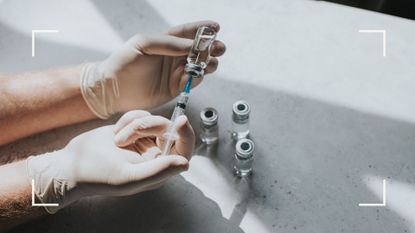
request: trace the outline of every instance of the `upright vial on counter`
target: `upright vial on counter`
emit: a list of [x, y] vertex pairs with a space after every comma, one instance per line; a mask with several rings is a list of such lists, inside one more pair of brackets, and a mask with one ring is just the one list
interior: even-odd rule
[[218, 115], [217, 111], [213, 108], [205, 108], [200, 114], [200, 125], [201, 129], [200, 136], [201, 141], [206, 144], [209, 145], [216, 143], [218, 140]]
[[245, 138], [249, 135], [249, 122], [250, 108], [249, 104], [245, 101], [243, 100], [239, 100], [233, 104], [232, 126], [232, 138], [236, 139], [240, 139]]
[[252, 167], [254, 156], [254, 151], [255, 147], [253, 141], [249, 139], [240, 139], [236, 144], [235, 148], [234, 165], [234, 171], [237, 176], [241, 177], [245, 177], [251, 174], [252, 172]]

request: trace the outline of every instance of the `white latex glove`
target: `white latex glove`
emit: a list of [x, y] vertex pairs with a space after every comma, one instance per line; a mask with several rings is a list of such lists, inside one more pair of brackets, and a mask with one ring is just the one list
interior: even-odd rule
[[[27, 161], [27, 165], [29, 177], [35, 181], [35, 194], [41, 203], [58, 203], [59, 207], [45, 207], [49, 213], [53, 213], [79, 199], [86, 196], [103, 195], [118, 196], [134, 194], [159, 187], [170, 177], [187, 169], [195, 140], [193, 130], [185, 117], [180, 118], [177, 122], [177, 129], [179, 137], [171, 152], [177, 155], [159, 156], [161, 151], [157, 143], [157, 137], [164, 133], [170, 121], [160, 116], [153, 116], [144, 111], [133, 111], [124, 115], [116, 125], [102, 127], [82, 134], [71, 140], [65, 148], [61, 150], [34, 157], [30, 157]], [[124, 148], [117, 147], [114, 141], [120, 145], [124, 146]]]
[[[138, 34], [134, 36], [124, 44], [122, 48], [112, 54], [109, 58], [102, 62], [85, 64], [81, 76], [81, 89], [84, 99], [91, 110], [99, 117], [104, 119], [116, 112], [123, 112], [134, 109], [149, 109], [162, 105], [177, 96], [183, 88], [187, 80], [184, 74], [184, 65], [198, 27], [205, 25], [219, 31], [219, 24], [212, 21], [199, 21], [201, 22], [190, 23], [171, 28], [166, 35], [142, 35]], [[219, 41], [214, 41], [211, 48], [211, 58], [209, 64], [205, 70], [205, 73], [212, 73], [217, 69], [218, 63], [217, 57], [222, 55], [225, 51], [225, 45]], [[198, 78], [193, 81], [193, 86], [199, 85], [203, 78]]]

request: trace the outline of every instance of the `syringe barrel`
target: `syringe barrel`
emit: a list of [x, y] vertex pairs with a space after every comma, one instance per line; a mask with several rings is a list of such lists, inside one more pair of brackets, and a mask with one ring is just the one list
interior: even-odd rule
[[171, 118], [171, 122], [167, 130], [163, 135], [166, 144], [164, 146], [162, 153], [162, 155], [166, 155], [168, 154], [173, 143], [178, 137], [176, 127], [176, 121], [178, 117], [185, 114], [185, 110], [188, 102], [189, 97], [188, 93], [182, 92], [178, 100], [174, 109], [174, 111]]
[[176, 121], [178, 117], [185, 114], [185, 109], [184, 109], [180, 107], [176, 106], [173, 113], [171, 118], [171, 122], [165, 134], [164, 133], [164, 138], [167, 139], [171, 134], [171, 136], [174, 141], [177, 137], [176, 125]]
[[189, 94], [184, 92], [183, 91], [180, 95], [175, 107], [172, 117], [171, 116], [171, 121], [175, 120], [178, 116], [183, 115], [184, 115], [186, 107], [188, 103], [189, 98]]

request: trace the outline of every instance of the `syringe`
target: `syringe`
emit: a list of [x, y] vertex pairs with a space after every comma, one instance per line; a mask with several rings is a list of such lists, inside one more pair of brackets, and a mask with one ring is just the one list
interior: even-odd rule
[[172, 116], [170, 120], [171, 122], [166, 132], [163, 136], [165, 141], [165, 144], [162, 151], [162, 155], [168, 155], [169, 152], [173, 143], [178, 137], [176, 127], [176, 121], [178, 117], [185, 114], [185, 110], [189, 99], [190, 90], [192, 84], [193, 76], [189, 73], [187, 82], [183, 91], [178, 98], [178, 100], [174, 109]]
[[179, 96], [171, 118], [171, 122], [166, 132], [163, 136], [164, 138], [165, 144], [162, 151], [162, 155], [168, 155], [170, 151], [171, 147], [173, 143], [178, 137], [176, 127], [178, 117], [185, 114], [185, 110], [189, 99], [189, 96], [193, 78], [203, 77], [204, 73], [204, 69], [206, 68], [210, 55], [210, 48], [212, 44], [216, 37], [216, 31], [209, 27], [205, 26], [199, 27], [197, 32], [191, 49], [187, 58], [187, 63], [185, 67], [185, 73], [189, 76], [184, 89]]

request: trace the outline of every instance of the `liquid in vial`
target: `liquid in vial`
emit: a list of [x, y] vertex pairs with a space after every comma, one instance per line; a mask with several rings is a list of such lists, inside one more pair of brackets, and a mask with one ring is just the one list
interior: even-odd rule
[[249, 122], [250, 108], [249, 104], [245, 101], [243, 100], [239, 100], [233, 104], [232, 128], [232, 137], [235, 139], [239, 139], [246, 138], [249, 134]]
[[218, 115], [217, 111], [213, 108], [205, 108], [200, 114], [200, 125], [201, 129], [200, 136], [201, 141], [206, 144], [209, 145], [216, 143], [218, 140]]
[[245, 177], [251, 174], [252, 172], [252, 168], [254, 156], [254, 151], [255, 147], [253, 141], [249, 139], [240, 139], [236, 144], [235, 148], [234, 163], [234, 171], [237, 176], [241, 177]]
[[199, 27], [197, 32], [191, 49], [188, 55], [187, 59], [187, 63], [185, 67], [185, 71], [196, 77], [200, 77], [204, 75], [204, 70], [207, 66], [210, 56], [210, 48], [212, 44], [216, 37], [217, 32], [213, 29], [207, 26]]

